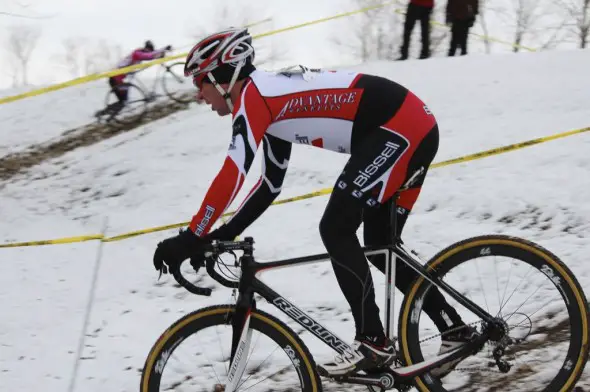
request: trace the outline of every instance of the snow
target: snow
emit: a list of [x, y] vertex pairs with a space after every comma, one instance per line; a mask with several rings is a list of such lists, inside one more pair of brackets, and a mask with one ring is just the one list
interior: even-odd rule
[[[229, 142], [229, 121], [198, 106], [36, 166], [24, 174], [0, 184], [0, 237], [3, 242], [34, 240], [98, 233], [104, 218], [108, 216], [108, 235], [191, 219], [222, 162]], [[426, 260], [449, 244], [474, 235], [497, 233], [516, 235], [539, 243], [563, 259], [585, 289], [589, 287], [590, 180], [590, 136], [586, 133], [497, 156], [431, 171], [403, 235], [406, 243]], [[511, 55], [480, 56], [397, 63], [378, 62], [361, 65], [354, 68], [392, 78], [414, 90], [436, 115], [442, 132], [437, 161], [590, 125], [588, 50]], [[98, 246], [97, 242], [0, 250], [0, 385], [7, 390], [65, 391], [70, 381]], [[204, 306], [230, 302], [231, 292], [205, 280], [216, 289], [210, 298], [195, 297], [176, 287], [168, 276], [159, 281], [150, 261], [157, 242], [175, 233], [173, 229], [104, 245], [95, 300], [77, 382], [77, 391], [137, 391], [141, 368], [150, 349], [160, 334], [180, 316]], [[105, 96], [99, 83], [0, 106], [1, 155], [58, 137], [64, 130], [84, 124]], [[324, 251], [316, 228], [328, 198], [324, 196], [270, 208], [245, 234], [256, 238], [256, 255], [261, 261], [300, 256]], [[264, 273], [263, 280], [346, 341], [353, 338], [353, 322], [328, 262]], [[295, 146], [281, 199], [332, 186], [347, 157], [304, 146]], [[333, 354], [308, 333], [301, 335], [319, 363]], [[257, 164], [232, 208], [237, 206], [260, 174]], [[543, 347], [529, 358], [561, 355], [555, 347]], [[470, 380], [463, 373], [448, 381], [459, 386]], [[376, 274], [378, 300], [384, 297], [382, 279]], [[262, 301], [258, 307], [278, 316], [277, 312]], [[527, 391], [535, 380], [524, 380]], [[298, 332], [301, 328], [289, 321], [289, 325]]]

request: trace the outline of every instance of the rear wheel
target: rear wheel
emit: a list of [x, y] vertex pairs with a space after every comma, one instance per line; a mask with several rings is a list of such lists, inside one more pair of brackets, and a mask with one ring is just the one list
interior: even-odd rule
[[[235, 308], [228, 305], [221, 305], [201, 309], [180, 319], [163, 333], [150, 351], [143, 369], [140, 388], [141, 392], [174, 391], [201, 392], [224, 391], [229, 367], [232, 337], [232, 327], [231, 322]], [[250, 327], [252, 334], [245, 372], [236, 391], [292, 391], [321, 392], [322, 387], [313, 358], [304, 344], [292, 330], [279, 320], [262, 311], [252, 309]]]
[[[488, 341], [481, 351], [461, 362], [456, 370], [441, 380], [429, 372], [413, 380], [420, 391], [509, 391], [571, 391], [582, 374], [588, 357], [588, 306], [585, 295], [573, 274], [556, 256], [536, 244], [517, 238], [505, 236], [483, 236], [465, 240], [451, 246], [437, 254], [427, 265], [449, 285], [503, 323], [503, 334], [495, 341]], [[409, 290], [402, 304], [399, 322], [400, 353], [406, 365], [416, 364], [437, 354], [442, 337], [422, 308], [426, 296], [433, 285], [420, 276]], [[445, 294], [446, 299], [459, 313], [464, 321], [481, 331], [490, 326]]]

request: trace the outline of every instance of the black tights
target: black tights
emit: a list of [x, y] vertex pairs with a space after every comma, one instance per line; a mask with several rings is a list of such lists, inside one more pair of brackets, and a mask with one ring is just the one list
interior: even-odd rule
[[[373, 207], [368, 207], [361, 199], [354, 197], [351, 193], [335, 186], [320, 224], [320, 233], [325, 246], [330, 255], [337, 280], [351, 308], [355, 322], [357, 336], [384, 336], [384, 331], [375, 297], [373, 282], [367, 261], [356, 233], [361, 223], [364, 222], [364, 235], [365, 245], [384, 245], [391, 243], [392, 233], [390, 214], [393, 204], [392, 200]], [[462, 321], [456, 312], [447, 302], [438, 289], [433, 288], [425, 298], [423, 308], [441, 332]], [[408, 173], [413, 174], [415, 169], [421, 167], [428, 168], [438, 148], [438, 130], [436, 126], [425, 138], [418, 147], [410, 161]], [[336, 184], [350, 184], [358, 172], [358, 167], [366, 167], [368, 157], [378, 155], [380, 151], [368, 151], [364, 149], [358, 154], [353, 154]], [[396, 287], [405, 294], [418, 274], [399, 261], [396, 265]], [[396, 212], [397, 234], [400, 235], [410, 210], [398, 208]], [[381, 271], [385, 272], [385, 255], [374, 255], [368, 260]], [[414, 186], [420, 188], [427, 172], [424, 172]], [[380, 133], [375, 137], [382, 137], [387, 133]]]

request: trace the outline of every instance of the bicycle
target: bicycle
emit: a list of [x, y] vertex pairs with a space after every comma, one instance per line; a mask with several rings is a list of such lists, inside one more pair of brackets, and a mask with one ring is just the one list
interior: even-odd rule
[[[109, 90], [105, 99], [105, 108], [95, 113], [95, 117], [100, 121], [103, 120], [108, 123], [113, 122], [123, 125], [127, 125], [140, 122], [147, 112], [147, 105], [160, 97], [164, 96], [180, 104], [188, 104], [192, 102], [194, 98], [194, 89], [192, 83], [183, 77], [184, 73], [184, 62], [177, 62], [169, 65], [165, 64], [160, 64], [162, 72], [158, 72], [150, 89], [136, 77], [137, 72], [129, 73], [128, 80], [117, 87], [120, 90], [127, 90], [127, 101], [121, 103], [117, 97], [114, 89]], [[156, 94], [156, 88], [159, 82], [165, 94]]]
[[[239, 291], [236, 303], [202, 308], [179, 319], [162, 334], [151, 349], [144, 365], [140, 385], [141, 392], [174, 391], [221, 391], [230, 392], [256, 389], [262, 391], [323, 391], [322, 379], [344, 385], [365, 387], [374, 392], [395, 389], [406, 391], [413, 387], [421, 391], [471, 390], [476, 391], [518, 390], [571, 391], [583, 372], [588, 356], [588, 304], [582, 289], [571, 271], [553, 254], [535, 243], [519, 238], [502, 235], [489, 235], [470, 238], [448, 246], [425, 264], [392, 233], [392, 244], [384, 247], [364, 249], [367, 256], [382, 254], [386, 256], [385, 289], [385, 334], [399, 345], [397, 362], [388, 369], [337, 377], [319, 373], [311, 353], [298, 334], [279, 319], [256, 307], [255, 294], [274, 306], [337, 353], [344, 354], [352, 350], [350, 346], [298, 307], [262, 282], [257, 275], [263, 271], [329, 260], [328, 253], [269, 262], [259, 263], [254, 260], [254, 241], [250, 236], [241, 241], [214, 241], [205, 251], [207, 273], [221, 285]], [[429, 317], [422, 317], [423, 307], [429, 291], [434, 285], [454, 301], [453, 305], [472, 321], [466, 323], [478, 331], [472, 340], [451, 352], [438, 356], [436, 341], [442, 334], [433, 334]], [[399, 337], [394, 336], [395, 264], [399, 260], [419, 275], [407, 291], [401, 305], [398, 327]], [[474, 289], [483, 283], [480, 273], [478, 281], [462, 267], [475, 260], [478, 273], [483, 268], [489, 279], [492, 272], [507, 282], [496, 282], [499, 312], [490, 312], [487, 296], [477, 296]], [[512, 297], [525, 298], [524, 289], [533, 289], [534, 280], [528, 275], [536, 270], [545, 285], [557, 290], [557, 302], [538, 287], [518, 306], [509, 310], [507, 306]], [[177, 282], [192, 294], [210, 296], [213, 290], [189, 281], [180, 267], [171, 271]], [[508, 258], [511, 263], [523, 263], [528, 270], [511, 293], [507, 288], [512, 276], [519, 276], [504, 264], [498, 269], [497, 258]], [[277, 361], [253, 354], [262, 335], [282, 357]], [[459, 376], [452, 379], [434, 376], [436, 368], [462, 360], [452, 373]], [[231, 276], [228, 264], [220, 257], [225, 254], [233, 255], [240, 274]], [[186, 351], [191, 357], [176, 366], [169, 366], [171, 358]], [[202, 332], [206, 340], [192, 350], [184, 347]], [[180, 377], [175, 371], [185, 365], [198, 374]], [[552, 363], [544, 367], [539, 362], [550, 355]], [[541, 318], [539, 325], [533, 326], [534, 315]], [[223, 328], [227, 334], [224, 340], [218, 331]], [[471, 299], [483, 300], [485, 305], [479, 305]], [[395, 212], [390, 227], [395, 228]], [[505, 377], [499, 380], [493, 380], [494, 375]], [[560, 343], [556, 349], [551, 339]], [[243, 252], [239, 259], [234, 251]], [[265, 380], [270, 386], [260, 387]], [[259, 334], [255, 340], [251, 335], [255, 332]], [[199, 265], [191, 267], [198, 273]], [[478, 259], [483, 259], [485, 263], [477, 264]], [[531, 298], [532, 305], [524, 305]]]

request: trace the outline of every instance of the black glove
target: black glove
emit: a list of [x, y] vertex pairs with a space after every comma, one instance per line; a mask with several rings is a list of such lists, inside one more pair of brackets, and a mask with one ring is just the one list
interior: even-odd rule
[[[223, 241], [232, 241], [237, 235], [226, 225], [222, 225], [205, 236], [204, 241], [206, 242], [210, 242], [214, 240]], [[200, 253], [191, 257], [190, 262], [194, 269], [198, 271], [200, 267], [204, 266], [206, 260], [204, 254]]]
[[167, 51], [168, 51], [172, 50], [172, 46], [171, 45], [167, 45], [164, 49]]
[[177, 236], [171, 237], [159, 243], [155, 252], [154, 255], [153, 261], [155, 269], [165, 274], [172, 268], [176, 268], [185, 260], [190, 257], [197, 255], [206, 241], [194, 234], [189, 228], [180, 232]]
[[233, 231], [228, 225], [223, 225], [218, 228], [214, 230], [207, 234], [205, 238], [208, 240], [228, 241], [232, 241], [238, 234]]

